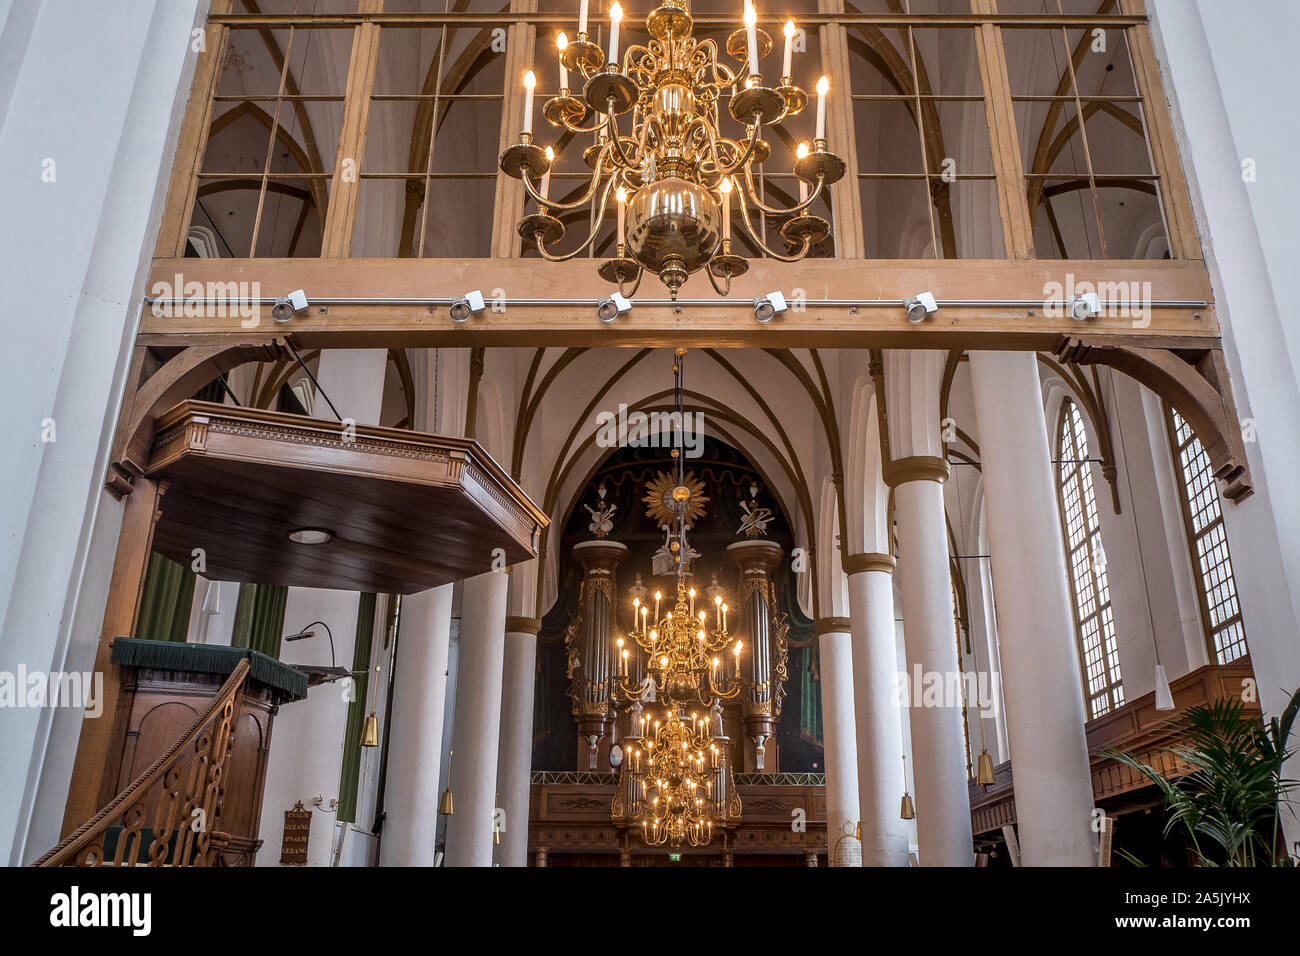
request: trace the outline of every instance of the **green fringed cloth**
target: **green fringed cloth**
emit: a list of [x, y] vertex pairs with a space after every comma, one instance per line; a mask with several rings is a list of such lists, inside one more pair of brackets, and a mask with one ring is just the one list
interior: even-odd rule
[[229, 676], [242, 658], [250, 661], [249, 679], [277, 691], [284, 698], [279, 703], [306, 699], [308, 691], [308, 676], [289, 665], [247, 648], [118, 637], [111, 644], [111, 662], [120, 666], [201, 673]]

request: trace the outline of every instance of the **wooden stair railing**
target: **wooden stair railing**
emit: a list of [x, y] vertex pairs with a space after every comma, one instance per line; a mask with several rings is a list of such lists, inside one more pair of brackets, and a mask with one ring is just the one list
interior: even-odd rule
[[221, 813], [227, 759], [231, 751], [236, 717], [251, 664], [241, 659], [208, 706], [176, 743], [93, 817], [31, 865], [39, 867], [86, 866], [211, 866], [213, 852], [228, 842], [228, 835], [214, 829]]

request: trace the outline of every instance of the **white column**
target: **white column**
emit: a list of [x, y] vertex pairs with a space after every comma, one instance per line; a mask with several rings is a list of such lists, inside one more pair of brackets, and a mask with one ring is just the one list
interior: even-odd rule
[[908, 826], [899, 816], [901, 796], [905, 789], [901, 757], [903, 753], [901, 714], [896, 689], [897, 669], [892, 572], [883, 568], [894, 564], [889, 554], [852, 556], [845, 562], [854, 567], [853, 558], [876, 558], [875, 566], [849, 574], [848, 585], [851, 626], [854, 703], [858, 768], [859, 819], [861, 827], [862, 861], [864, 866], [908, 866]]
[[403, 598], [397, 664], [395, 669], [384, 805], [386, 816], [380, 842], [380, 863], [384, 866], [430, 866], [434, 864], [438, 801], [440, 796], [440, 767], [453, 585], [449, 584]]
[[504, 831], [501, 835], [501, 843], [496, 849], [496, 860], [499, 866], [527, 867], [528, 808], [533, 734], [533, 712], [537, 633], [540, 622], [535, 619], [508, 618], [505, 640], [500, 737], [497, 780], [499, 804], [504, 809]]
[[1091, 829], [1093, 798], [1084, 728], [1085, 712], [1063, 546], [1035, 356], [1028, 352], [1009, 353], [973, 351], [970, 355], [972, 385], [978, 422], [992, 570], [999, 617], [999, 643], [1021, 855], [1024, 865], [1094, 866], [1096, 839]]
[[[4, 460], [0, 471], [0, 672], [88, 671], [93, 667], [123, 508], [102, 489], [112, 437], [156, 231], [156, 216], [167, 188], [179, 117], [185, 106], [197, 55], [189, 43], [200, 3], [156, 1], [118, 5], [83, 3], [0, 3], [0, 200], [6, 224], [0, 242], [6, 293], [16, 301], [41, 302], [39, 322], [7, 322], [0, 400], [7, 422]], [[57, 843], [85, 711], [81, 708], [5, 707], [0, 719], [0, 861], [11, 866], [29, 862]]]
[[[923, 479], [901, 483], [895, 489], [902, 608], [911, 694], [909, 712], [912, 746], [912, 769], [920, 861], [923, 866], [969, 866], [974, 864], [967, 771], [960, 696], [952, 691], [959, 672], [947, 542], [944, 521], [943, 489], [940, 481]], [[938, 681], [943, 690], [934, 701], [922, 693], [926, 681]]]
[[448, 821], [445, 866], [491, 866], [493, 853], [493, 815], [495, 810], [508, 574], [501, 572], [487, 572], [465, 581], [462, 598], [462, 626], [453, 737], [454, 751], [450, 783], [454, 798], [454, 812]]
[[823, 631], [819, 637], [823, 740], [825, 757], [826, 833], [829, 866], [861, 866], [861, 847], [855, 835], [858, 817], [858, 777], [856, 753], [851, 637], [844, 620], [833, 618], [818, 622], [818, 631], [826, 624], [834, 629]]
[[[912, 748], [912, 768], [920, 864], [965, 867], [974, 864], [960, 680], [943, 491], [949, 468], [939, 430], [939, 394], [945, 357], [940, 351], [887, 351], [884, 356], [889, 461], [882, 468], [885, 481], [893, 487], [898, 539], [902, 613], [909, 682], [909, 718]], [[940, 687], [941, 693], [922, 694], [927, 683]]]

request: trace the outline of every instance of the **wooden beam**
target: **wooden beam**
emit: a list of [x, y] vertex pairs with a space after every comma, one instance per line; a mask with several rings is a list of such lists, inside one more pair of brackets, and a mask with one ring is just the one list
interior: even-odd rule
[[117, 790], [129, 701], [122, 701], [120, 669], [111, 663], [111, 643], [114, 638], [134, 636], [160, 501], [166, 484], [142, 477], [135, 493], [127, 499], [93, 671], [104, 675], [104, 688], [99, 702], [103, 709], [97, 717], [86, 716], [76, 752], [61, 834], [65, 838], [112, 799]]
[[[853, 269], [838, 260], [809, 260], [793, 265], [758, 260], [724, 300], [703, 286], [688, 287], [700, 300], [672, 304], [650, 279], [633, 309], [607, 325], [595, 318], [595, 303], [610, 291], [587, 260], [545, 264], [521, 259], [436, 260], [188, 259], [156, 261], [150, 281], [173, 283], [178, 272], [188, 284], [257, 283], [255, 295], [270, 298], [301, 287], [313, 304], [283, 325], [271, 321], [267, 305], [251, 329], [238, 314], [192, 317], [143, 315], [139, 344], [166, 346], [264, 343], [291, 333], [301, 348], [619, 346], [982, 348], [1053, 350], [1062, 336], [1108, 337], [1154, 347], [1218, 348], [1219, 327], [1214, 317], [1209, 279], [1201, 263], [1167, 260], [1064, 263], [1047, 260], [860, 260]], [[1089, 269], [1126, 288], [1145, 289], [1148, 299], [1189, 304], [1151, 308], [1145, 322], [1107, 313], [1085, 322], [1043, 315], [1043, 297], [1063, 283], [1068, 269], [1086, 279]], [[446, 300], [467, 290], [499, 288], [507, 293], [505, 311], [485, 310], [460, 324], [451, 321]], [[777, 288], [793, 299], [796, 286], [809, 303], [802, 311], [796, 305], [764, 326], [754, 321], [748, 302]], [[902, 307], [903, 297], [927, 288], [940, 300], [941, 310], [920, 326], [907, 323]], [[370, 297], [410, 301], [367, 304], [326, 301]], [[889, 300], [887, 305], [852, 305], [870, 300]], [[1025, 305], [996, 305], [1011, 300]]]

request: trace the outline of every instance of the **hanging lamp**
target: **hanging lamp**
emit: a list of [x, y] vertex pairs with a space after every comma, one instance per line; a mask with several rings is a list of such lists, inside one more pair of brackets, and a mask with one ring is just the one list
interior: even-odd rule
[[904, 767], [904, 780], [905, 790], [901, 800], [900, 814], [900, 818], [904, 820], [911, 820], [915, 818], [915, 810], [912, 798], [906, 787], [906, 755], [902, 755]]
[[[377, 747], [379, 743], [378, 725], [376, 713], [373, 706], [374, 700], [374, 687], [370, 695], [372, 706], [369, 714], [365, 719], [362, 730], [360, 745], [364, 747]], [[375, 671], [375, 686], [378, 684], [380, 667], [376, 664]]]
[[451, 768], [451, 760], [455, 750], [449, 751], [448, 770], [448, 785], [444, 790], [439, 801], [438, 810], [439, 815], [453, 816], [454, 810], [453, 794], [449, 784]]

